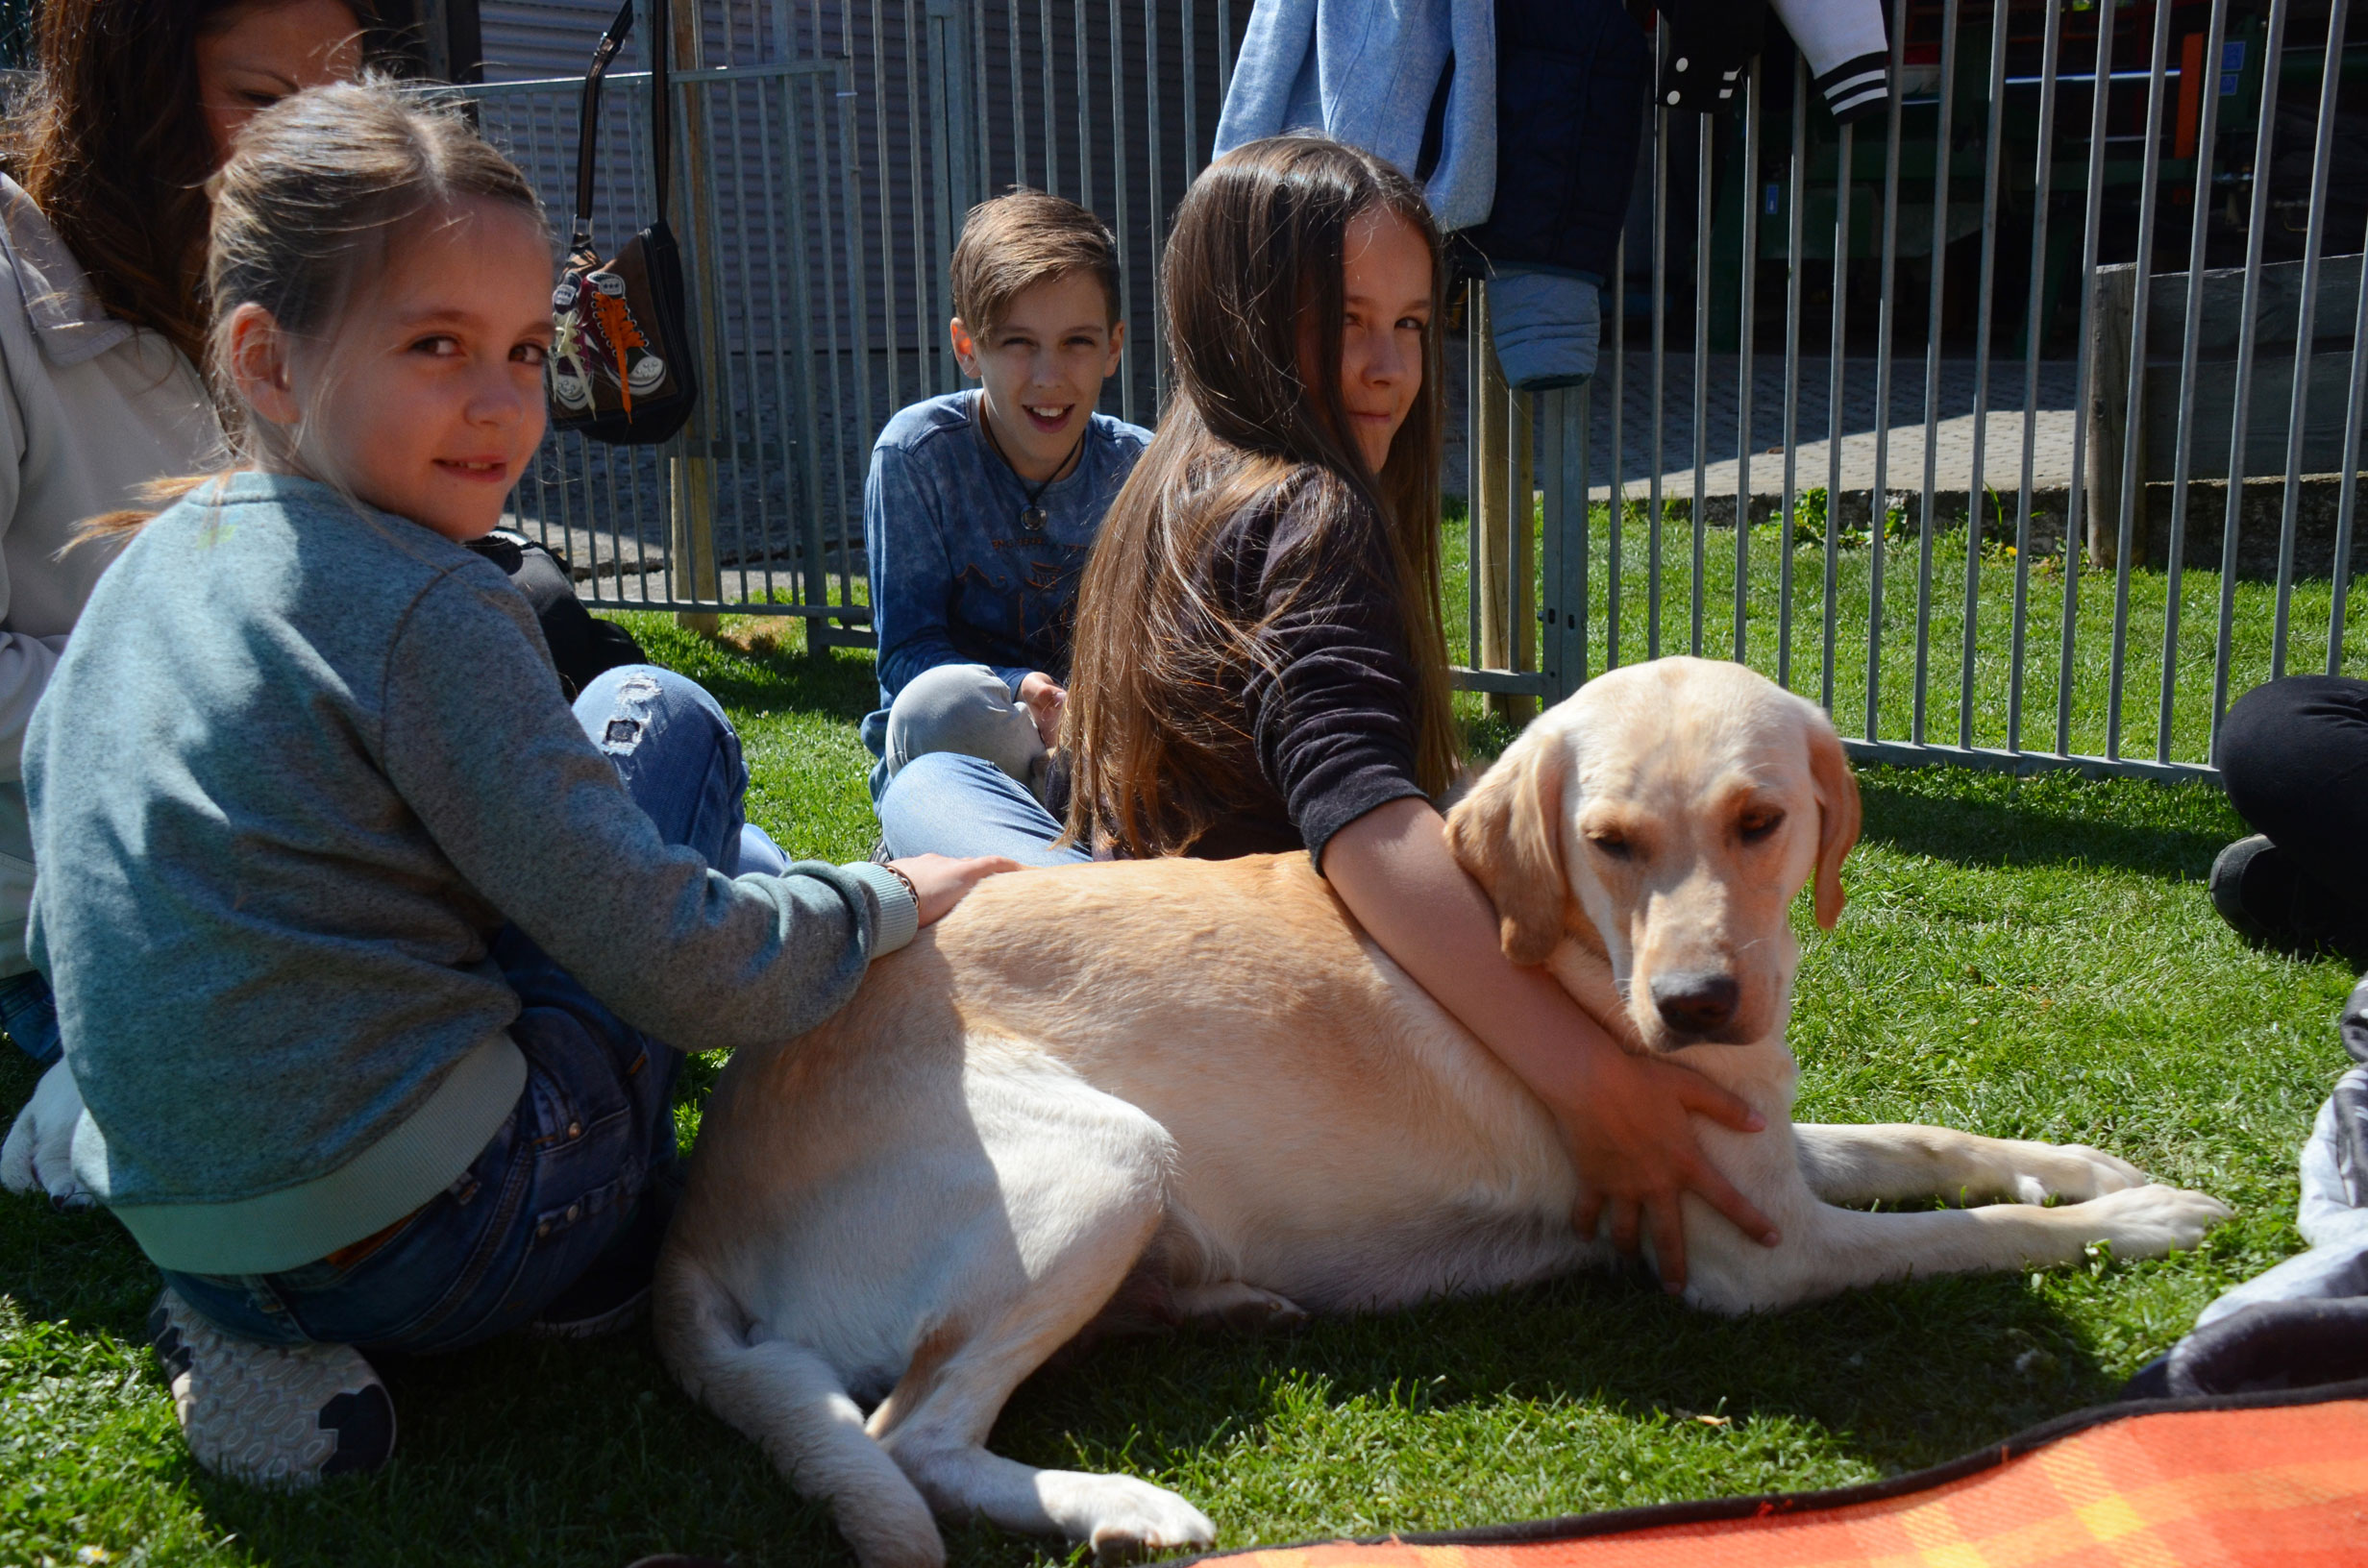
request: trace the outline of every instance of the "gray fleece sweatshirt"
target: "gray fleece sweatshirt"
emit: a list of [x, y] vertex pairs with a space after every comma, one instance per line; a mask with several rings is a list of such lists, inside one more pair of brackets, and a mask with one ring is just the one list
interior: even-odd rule
[[871, 957], [911, 939], [916, 914], [900, 883], [876, 868], [798, 864], [786, 876], [721, 876], [690, 849], [667, 846], [563, 702], [531, 610], [493, 564], [416, 524], [354, 506], [312, 481], [243, 473], [185, 500], [152, 522], [103, 576], [32, 721], [24, 750], [37, 863], [30, 948], [56, 990], [67, 1062], [87, 1107], [74, 1143], [74, 1169], [162, 1267], [221, 1275], [295, 1267], [394, 1222], [456, 1179], [506, 1117], [525, 1083], [525, 1061], [506, 1032], [520, 1005], [486, 953], [489, 934], [510, 919], [630, 1023], [687, 1050], [777, 1042], [815, 1024], [851, 995]]

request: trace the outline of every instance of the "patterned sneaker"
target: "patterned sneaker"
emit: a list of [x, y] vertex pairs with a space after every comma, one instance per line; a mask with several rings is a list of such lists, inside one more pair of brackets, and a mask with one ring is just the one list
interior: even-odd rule
[[148, 1335], [170, 1384], [177, 1418], [195, 1459], [210, 1472], [256, 1485], [301, 1489], [328, 1476], [375, 1470], [387, 1460], [395, 1438], [395, 1416], [386, 1389], [364, 1359], [350, 1346], [326, 1344], [266, 1345], [225, 1335], [169, 1289], [161, 1294], [147, 1322]]

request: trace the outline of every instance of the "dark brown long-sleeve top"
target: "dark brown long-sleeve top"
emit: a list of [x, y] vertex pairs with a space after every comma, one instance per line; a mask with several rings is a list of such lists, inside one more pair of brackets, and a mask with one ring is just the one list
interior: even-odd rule
[[1305, 847], [1318, 866], [1331, 836], [1358, 818], [1394, 799], [1424, 795], [1417, 774], [1417, 683], [1398, 609], [1391, 551], [1382, 520], [1359, 500], [1329, 519], [1324, 509], [1340, 505], [1343, 487], [1302, 476], [1283, 482], [1243, 509], [1215, 536], [1200, 576], [1205, 589], [1237, 624], [1259, 625], [1259, 658], [1228, 657], [1219, 679], [1204, 687], [1211, 733], [1222, 736], [1218, 821], [1186, 852], [1210, 859]]

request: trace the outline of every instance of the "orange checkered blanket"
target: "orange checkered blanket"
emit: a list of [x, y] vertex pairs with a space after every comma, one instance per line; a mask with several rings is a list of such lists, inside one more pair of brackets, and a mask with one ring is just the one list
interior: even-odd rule
[[2368, 1383], [2301, 1393], [2141, 1402], [2077, 1412], [1973, 1456], [1889, 1482], [1834, 1491], [1674, 1505], [1451, 1534], [1254, 1550], [1220, 1555], [1228, 1568], [2183, 1568], [2192, 1565], [2368, 1566]]

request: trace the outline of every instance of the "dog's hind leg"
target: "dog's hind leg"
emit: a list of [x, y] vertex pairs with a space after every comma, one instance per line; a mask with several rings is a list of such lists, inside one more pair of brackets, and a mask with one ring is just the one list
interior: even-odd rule
[[662, 1356], [691, 1395], [760, 1443], [804, 1495], [826, 1501], [863, 1568], [943, 1568], [944, 1546], [924, 1498], [865, 1431], [863, 1416], [830, 1363], [805, 1347], [778, 1339], [751, 1340], [722, 1285], [696, 1261], [672, 1248], [661, 1260], [654, 1286], [654, 1321]]
[[1793, 1128], [1802, 1173], [1816, 1195], [1827, 1203], [1846, 1206], [1934, 1198], [1960, 1203], [1995, 1202], [2040, 1203], [2052, 1197], [2081, 1203], [2147, 1183], [2146, 1174], [2125, 1162], [2089, 1146], [1986, 1138], [1943, 1128], [1911, 1124], [1797, 1124]]
[[965, 1088], [980, 1139], [995, 1165], [1011, 1244], [969, 1248], [942, 1313], [897, 1387], [874, 1413], [869, 1428], [935, 1510], [949, 1517], [982, 1516], [1005, 1528], [1089, 1543], [1103, 1561], [1212, 1543], [1214, 1527], [1196, 1508], [1172, 1493], [1132, 1478], [1039, 1469], [988, 1453], [983, 1443], [1012, 1389], [1095, 1318], [1135, 1266], [1163, 1221], [1172, 1144], [1164, 1130], [1143, 1112], [1061, 1072], [976, 1073]]

